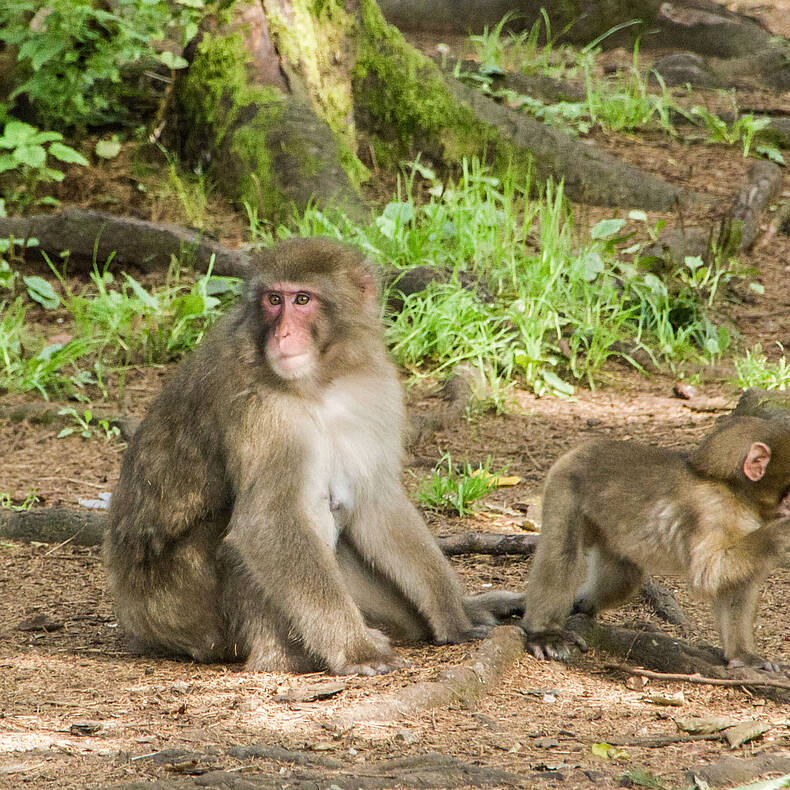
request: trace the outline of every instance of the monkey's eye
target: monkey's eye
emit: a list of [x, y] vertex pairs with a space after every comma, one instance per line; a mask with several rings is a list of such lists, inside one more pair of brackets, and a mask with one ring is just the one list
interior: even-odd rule
[[295, 300], [296, 305], [303, 305], [307, 304], [310, 300], [310, 295], [306, 293], [301, 292], [296, 295]]
[[266, 296], [270, 305], [275, 306], [282, 304], [282, 297], [278, 294], [274, 293], [270, 293]]

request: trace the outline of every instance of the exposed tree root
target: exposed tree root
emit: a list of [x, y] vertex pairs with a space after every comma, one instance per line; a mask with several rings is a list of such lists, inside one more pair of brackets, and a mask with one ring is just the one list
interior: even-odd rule
[[442, 671], [437, 680], [412, 684], [373, 701], [359, 703], [337, 713], [332, 719], [332, 724], [342, 729], [359, 722], [400, 719], [418, 712], [456, 702], [467, 705], [499, 681], [502, 676], [524, 652], [523, 632], [515, 626], [500, 626], [475, 648], [467, 663]]
[[654, 630], [639, 630], [603, 624], [583, 615], [575, 615], [569, 619], [568, 629], [586, 641], [588, 645], [633, 664], [640, 665], [656, 672], [732, 680], [737, 682], [728, 685], [739, 685], [749, 690], [752, 694], [784, 702], [790, 701], [790, 689], [776, 683], [765, 683], [772, 679], [764, 673], [751, 668], [727, 669], [722, 651], [717, 648], [704, 643], [692, 645]]
[[12, 236], [20, 240], [36, 237], [40, 246], [26, 250], [27, 255], [36, 254], [37, 250], [54, 257], [68, 249], [70, 270], [89, 272], [95, 262], [101, 269], [111, 257], [110, 268], [116, 271], [124, 267], [135, 267], [145, 272], [166, 271], [173, 257], [178, 258], [184, 255], [199, 270], [206, 271], [213, 257], [213, 274], [225, 276], [244, 277], [249, 271], [249, 259], [245, 252], [231, 250], [201, 234], [167, 223], [154, 223], [132, 217], [122, 217], [99, 211], [70, 208], [58, 214], [36, 215], [25, 217], [0, 217], [0, 238]]
[[539, 534], [529, 533], [525, 534], [519, 533], [504, 534], [468, 532], [436, 538], [440, 547], [445, 554], [449, 556], [474, 553], [498, 556], [505, 555], [514, 555], [531, 556], [536, 548], [539, 538]]
[[641, 596], [657, 615], [667, 622], [685, 627], [689, 626], [689, 621], [671, 591], [653, 579], [649, 578], [644, 581], [640, 590]]

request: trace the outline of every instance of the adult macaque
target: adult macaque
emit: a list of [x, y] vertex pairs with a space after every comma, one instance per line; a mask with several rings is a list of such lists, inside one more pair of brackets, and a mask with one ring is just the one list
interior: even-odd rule
[[[528, 579], [526, 613], [520, 625], [526, 631], [529, 650], [536, 656], [568, 660], [579, 641], [562, 630], [571, 610], [591, 614], [624, 601], [639, 586], [644, 574], [684, 574], [693, 592], [711, 601], [725, 655], [730, 667], [748, 665], [776, 670], [777, 665], [754, 654], [753, 625], [760, 585], [780, 560], [790, 534], [790, 519], [785, 518], [790, 480], [790, 426], [754, 417], [732, 417], [706, 437], [689, 455], [627, 441], [592, 440], [565, 454], [550, 469], [544, 489], [542, 534]], [[588, 573], [584, 582], [585, 557]]]
[[130, 443], [111, 504], [105, 558], [119, 622], [143, 650], [185, 654], [199, 661], [245, 660], [249, 669], [373, 674], [389, 671], [399, 664], [381, 627], [397, 637], [449, 643], [482, 637], [503, 616], [523, 607], [523, 597], [507, 592], [469, 598], [400, 484], [404, 408], [398, 378], [382, 341], [374, 278], [357, 251], [327, 239], [291, 239], [259, 255], [246, 302], [226, 317], [169, 380]]

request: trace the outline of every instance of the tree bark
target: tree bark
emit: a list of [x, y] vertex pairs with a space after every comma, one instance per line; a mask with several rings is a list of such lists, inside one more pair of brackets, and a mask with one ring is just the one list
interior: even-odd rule
[[[516, 181], [541, 191], [547, 179], [564, 180], [566, 194], [574, 200], [601, 205], [631, 206], [665, 211], [701, 199], [593, 147], [501, 105], [455, 80], [405, 42], [399, 31], [386, 23], [375, 0], [338, 0], [317, 10], [305, 0], [250, 0], [235, 4], [231, 23], [207, 25], [187, 52], [191, 67], [175, 81], [165, 133], [188, 162], [210, 169], [223, 192], [258, 217], [277, 220], [292, 209], [301, 210], [312, 200], [322, 208], [338, 206], [358, 220], [366, 213], [357, 189], [368, 173], [354, 152], [368, 149], [377, 165], [390, 169], [419, 154], [452, 171], [463, 157], [483, 157], [496, 175], [508, 168]], [[276, 53], [280, 67], [278, 72], [270, 62]]]

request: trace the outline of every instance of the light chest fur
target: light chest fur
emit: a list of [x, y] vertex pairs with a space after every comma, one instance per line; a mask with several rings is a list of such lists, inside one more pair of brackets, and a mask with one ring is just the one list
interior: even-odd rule
[[377, 488], [384, 481], [397, 479], [401, 458], [401, 439], [404, 416], [400, 387], [393, 375], [393, 379], [351, 378], [341, 379], [326, 390], [320, 401], [307, 407], [309, 419], [305, 421], [310, 429], [305, 432], [305, 447], [307, 455], [307, 485], [304, 496], [306, 506], [312, 513], [321, 539], [329, 545], [335, 545], [340, 532], [356, 509], [375, 496]]

